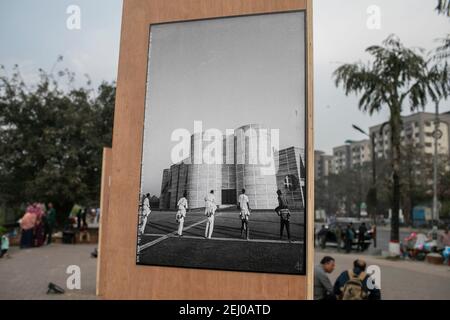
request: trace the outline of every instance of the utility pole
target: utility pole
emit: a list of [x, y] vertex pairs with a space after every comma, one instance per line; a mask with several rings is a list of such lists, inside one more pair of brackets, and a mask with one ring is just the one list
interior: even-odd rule
[[372, 132], [370, 139], [371, 137], [372, 165], [372, 171], [373, 197], [375, 204], [375, 209], [373, 213], [374, 227], [374, 232], [373, 236], [374, 248], [378, 247], [377, 246], [376, 231], [377, 218], [378, 210], [377, 188], [376, 169], [376, 153], [375, 138], [376, 132]]
[[437, 223], [439, 220], [438, 203], [437, 194], [437, 185], [438, 175], [437, 171], [438, 167], [438, 140], [442, 137], [442, 133], [439, 128], [439, 101], [435, 101], [435, 119], [434, 123], [435, 125], [435, 129], [433, 133], [434, 141], [434, 147], [433, 170], [433, 209], [432, 218], [434, 223]]
[[[374, 231], [372, 236], [373, 238], [374, 248], [378, 247], [377, 246], [377, 232], [376, 228], [377, 224], [378, 202], [377, 195], [377, 189], [376, 166], [376, 147], [375, 142], [376, 132], [374, 132], [370, 135], [362, 129], [356, 125], [352, 125], [353, 128], [363, 134], [370, 138], [371, 143], [372, 165], [372, 187], [370, 191], [373, 198], [375, 204], [375, 208], [372, 208], [373, 212], [372, 211], [372, 215], [374, 226]], [[383, 129], [385, 124], [383, 124], [379, 132]]]

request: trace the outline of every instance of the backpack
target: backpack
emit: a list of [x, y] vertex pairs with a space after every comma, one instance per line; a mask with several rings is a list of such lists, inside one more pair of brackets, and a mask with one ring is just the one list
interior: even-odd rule
[[349, 270], [348, 273], [349, 280], [345, 283], [342, 292], [342, 300], [367, 300], [367, 294], [364, 288], [363, 283], [366, 277], [366, 272], [361, 272], [358, 276], [354, 274], [352, 270]]

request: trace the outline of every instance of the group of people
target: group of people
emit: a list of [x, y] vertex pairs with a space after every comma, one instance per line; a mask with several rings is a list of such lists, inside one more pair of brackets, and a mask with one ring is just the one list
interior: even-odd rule
[[21, 232], [20, 248], [40, 247], [46, 243], [49, 244], [52, 242], [52, 236], [56, 221], [56, 212], [51, 202], [46, 205], [39, 203], [35, 203], [28, 206], [24, 215], [19, 221]]
[[435, 252], [441, 254], [444, 260], [444, 264], [449, 264], [450, 252], [450, 234], [448, 225], [441, 234], [436, 226], [433, 226], [431, 230], [427, 235], [420, 233], [412, 232], [408, 237], [404, 238], [400, 245], [401, 253], [403, 258], [409, 258], [415, 260], [423, 260], [427, 254], [431, 252]]
[[[338, 224], [334, 231], [336, 239], [337, 245], [339, 251], [343, 242], [346, 253], [350, 253], [354, 244], [356, 239], [357, 247], [357, 251], [363, 251], [367, 248], [366, 241], [366, 234], [369, 230], [364, 222], [360, 225], [357, 233], [352, 223], [351, 222], [345, 227], [344, 231]], [[327, 235], [329, 231], [325, 225], [323, 225], [317, 234], [317, 239], [320, 246], [323, 250], [326, 247]], [[371, 233], [374, 234], [374, 232]]]
[[[251, 212], [249, 197], [246, 194], [246, 190], [242, 189], [240, 196], [239, 194], [238, 203], [239, 217], [241, 221], [240, 236], [248, 240], [250, 239], [250, 230], [249, 223]], [[217, 207], [216, 200], [214, 194], [214, 190], [211, 190], [209, 194], [205, 198], [205, 215], [207, 219], [204, 238], [211, 239], [213, 233], [215, 214]], [[280, 239], [282, 239], [284, 229], [286, 229], [289, 242], [290, 240], [290, 229], [289, 225], [290, 217], [290, 213], [287, 201], [280, 190], [277, 191], [279, 205], [275, 210], [280, 217]], [[187, 193], [185, 192], [182, 198], [178, 202], [177, 222], [179, 222], [178, 235], [182, 236], [184, 220], [188, 206], [187, 198]]]
[[[239, 216], [241, 223], [241, 238], [244, 237], [248, 240], [250, 239], [250, 232], [249, 223], [251, 212], [249, 197], [247, 195], [245, 189], [242, 189], [240, 196], [239, 194], [238, 203]], [[291, 241], [290, 228], [290, 216], [291, 216], [287, 201], [281, 190], [277, 190], [278, 206], [274, 209], [280, 218], [280, 240], [282, 240], [284, 230], [286, 230], [288, 240]], [[214, 193], [212, 189], [204, 199], [205, 203], [205, 209], [206, 223], [204, 237], [206, 239], [211, 239], [213, 234], [214, 226], [215, 214], [218, 207]], [[183, 235], [184, 223], [187, 213], [188, 207], [187, 192], [185, 191], [182, 197], [178, 200], [177, 205], [178, 210], [175, 217], [178, 224], [177, 235], [182, 238]], [[142, 217], [140, 229], [140, 234], [144, 233], [148, 218], [151, 212], [149, 199], [151, 194], [145, 194], [142, 204]]]
[[314, 300], [381, 300], [381, 291], [371, 277], [366, 271], [367, 266], [365, 261], [361, 259], [355, 260], [351, 269], [342, 272], [338, 277], [333, 285], [327, 275], [332, 273], [336, 266], [335, 259], [329, 256], [324, 256], [318, 265], [314, 267]]

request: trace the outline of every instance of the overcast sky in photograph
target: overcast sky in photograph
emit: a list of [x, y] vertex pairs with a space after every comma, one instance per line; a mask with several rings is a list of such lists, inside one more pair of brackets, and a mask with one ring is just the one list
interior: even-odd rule
[[261, 124], [270, 129], [279, 129], [279, 148], [284, 148], [294, 146], [304, 148], [305, 128], [303, 124], [305, 117], [305, 56], [304, 35], [305, 25], [303, 12], [296, 12], [174, 23], [152, 26], [145, 121], [144, 149], [142, 173], [143, 191], [153, 193], [161, 187], [162, 170], [172, 165], [171, 150], [178, 142], [171, 141], [172, 131], [183, 127], [193, 134], [195, 120], [203, 121], [203, 131], [211, 128], [218, 129], [225, 135], [227, 129], [233, 129], [250, 124]]
[[[444, 37], [449, 29], [450, 18], [438, 15], [434, 10], [437, 0], [314, 0], [314, 55], [315, 147], [330, 153], [333, 147], [344, 143], [346, 139], [359, 140], [365, 137], [351, 128], [351, 124], [356, 124], [365, 129], [371, 126], [387, 120], [389, 115], [386, 110], [372, 117], [357, 110], [357, 97], [346, 97], [341, 89], [334, 86], [332, 74], [339, 64], [360, 61], [368, 61], [369, 57], [364, 51], [370, 45], [379, 44], [389, 35], [395, 33], [407, 47], [421, 47], [428, 51], [437, 46], [435, 39]], [[38, 67], [50, 71], [59, 55], [64, 55], [64, 60], [57, 68], [68, 68], [76, 72], [79, 85], [85, 84], [84, 74], [88, 74], [96, 86], [103, 80], [110, 81], [116, 80], [119, 52], [122, 0], [79, 0], [75, 1], [61, 0], [1, 0], [0, 5], [0, 62], [9, 73], [14, 64], [20, 65], [23, 78], [30, 83], [37, 81]], [[81, 30], [67, 30], [66, 21], [69, 16], [66, 12], [67, 6], [76, 4], [81, 8]], [[380, 29], [369, 29], [366, 24], [371, 15], [366, 11], [372, 4], [380, 8]], [[441, 104], [441, 111], [450, 111], [449, 101]], [[434, 107], [430, 102], [425, 111], [432, 112]]]

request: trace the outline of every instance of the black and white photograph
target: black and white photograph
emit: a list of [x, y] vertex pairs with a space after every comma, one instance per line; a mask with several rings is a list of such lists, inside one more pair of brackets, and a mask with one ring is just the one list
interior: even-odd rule
[[305, 246], [306, 174], [306, 72], [305, 14], [301, 11], [286, 12], [156, 24], [150, 26], [145, 113], [143, 132], [140, 194], [135, 196], [139, 200], [136, 261], [138, 265], [146, 265], [305, 275]]

